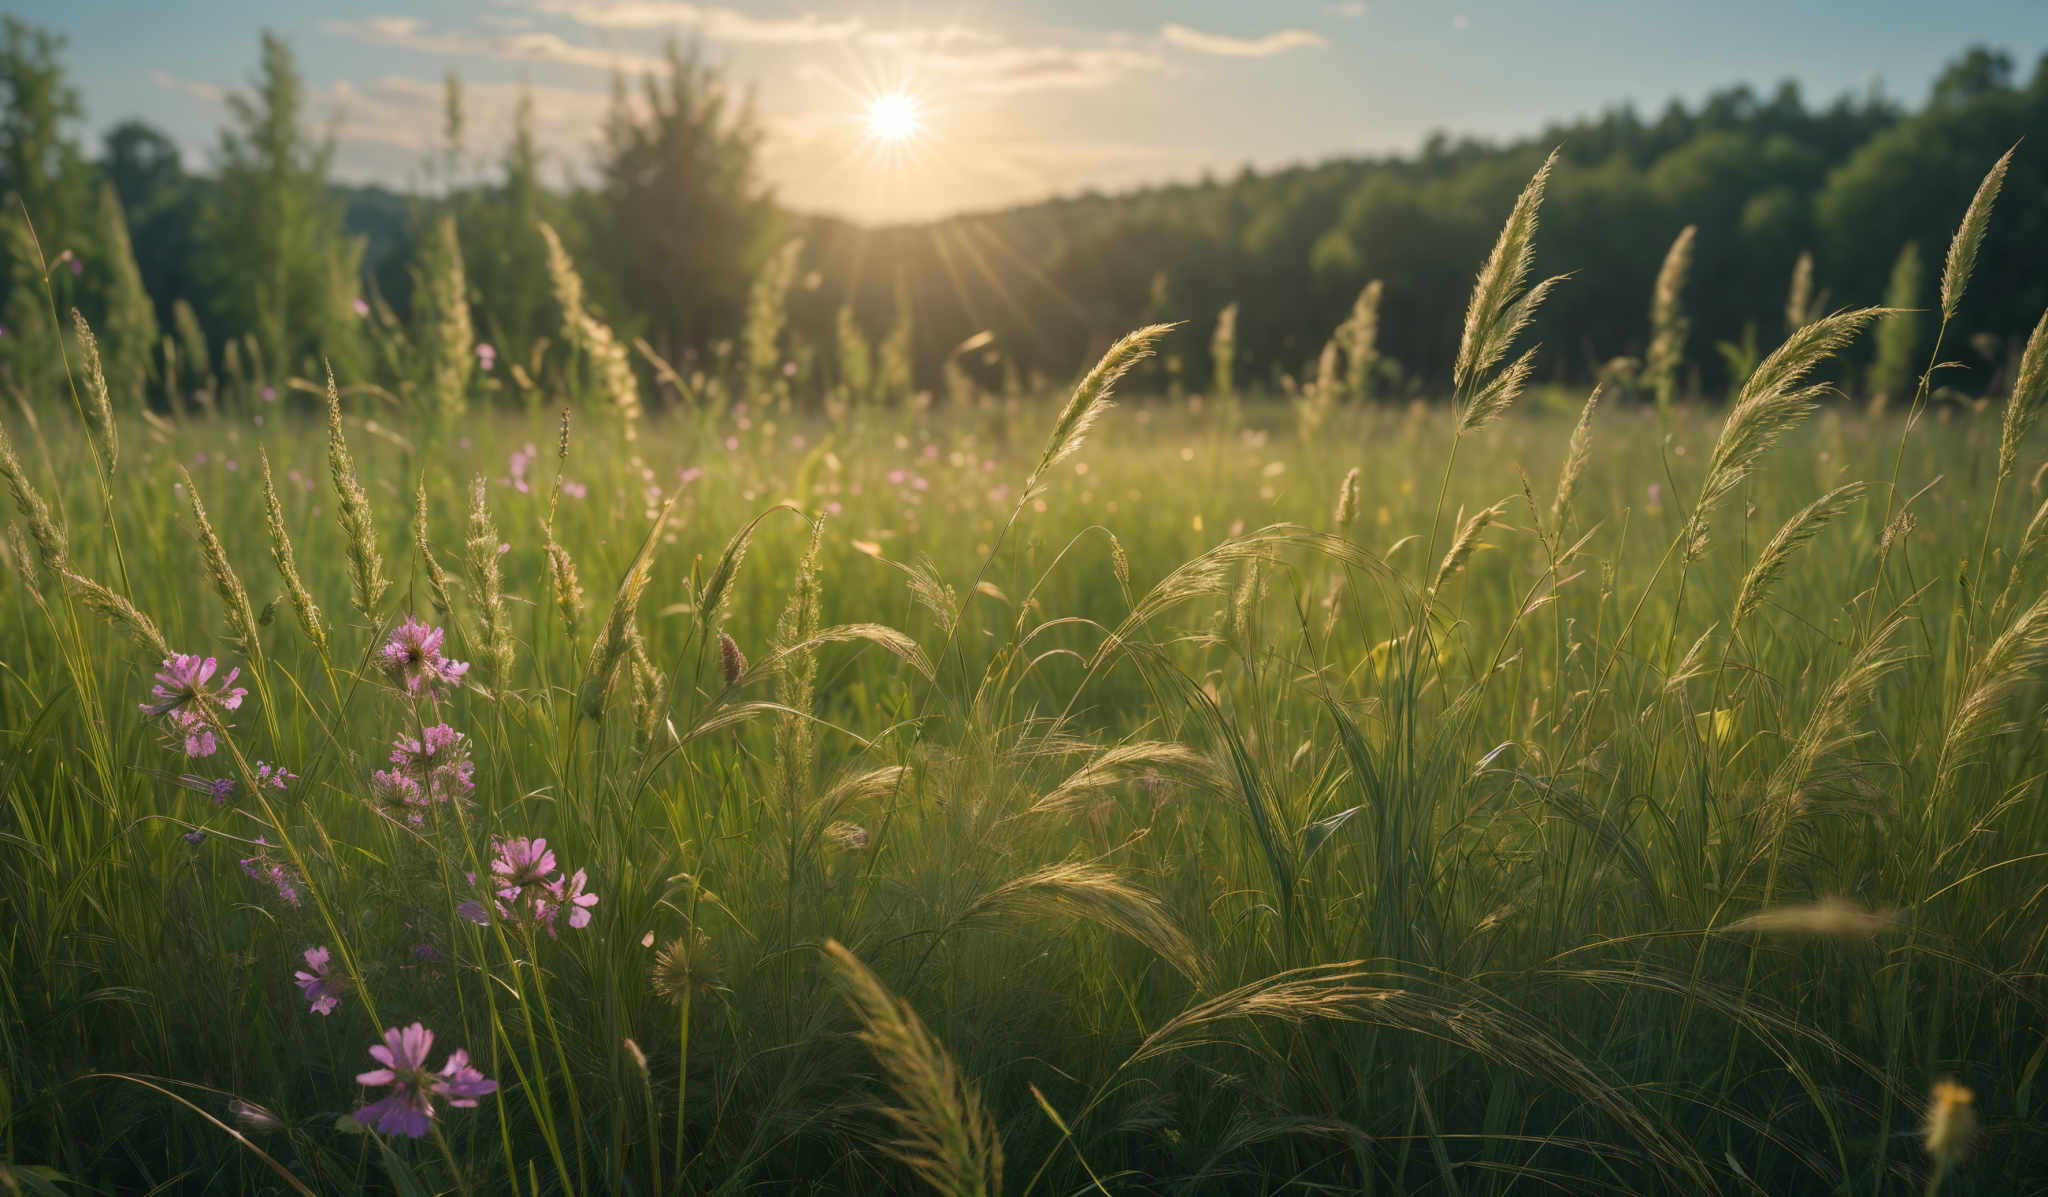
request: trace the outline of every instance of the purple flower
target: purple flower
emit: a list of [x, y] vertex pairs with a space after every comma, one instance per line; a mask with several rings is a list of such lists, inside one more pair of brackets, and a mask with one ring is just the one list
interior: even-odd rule
[[390, 762], [410, 776], [421, 782], [436, 801], [469, 794], [474, 789], [473, 776], [474, 764], [467, 759], [467, 737], [445, 722], [424, 728], [420, 738], [401, 735], [394, 741]]
[[[545, 839], [520, 837], [493, 840], [494, 851], [488, 888], [489, 909], [482, 900], [465, 901], [457, 907], [457, 914], [481, 925], [489, 923], [493, 910], [500, 920], [540, 927], [555, 935], [557, 917], [566, 909], [570, 928], [581, 929], [591, 922], [590, 908], [598, 903], [598, 895], [587, 892], [588, 874], [580, 869], [566, 879], [558, 869], [556, 858]], [[469, 875], [469, 885], [477, 886], [476, 876]]]
[[194, 829], [182, 834], [182, 838], [191, 846], [196, 848], [207, 838], [207, 834], [204, 830]]
[[474, 764], [467, 757], [467, 737], [444, 722], [424, 729], [420, 739], [401, 734], [394, 742], [390, 758], [393, 769], [375, 771], [372, 776], [374, 799], [388, 814], [401, 815], [417, 827], [424, 824], [424, 810], [436, 803], [465, 798], [474, 791]]
[[339, 997], [348, 989], [348, 978], [331, 973], [329, 966], [330, 952], [324, 945], [306, 949], [303, 955], [309, 969], [295, 971], [294, 981], [311, 1003], [310, 1012], [324, 1016], [330, 1015], [337, 1006]]
[[243, 870], [251, 879], [266, 882], [272, 886], [280, 899], [288, 905], [296, 907], [301, 903], [293, 874], [283, 865], [271, 859], [267, 854], [267, 842], [260, 836], [255, 843], [266, 850], [248, 858], [242, 858], [239, 862]]
[[497, 874], [501, 885], [515, 889], [544, 884], [557, 867], [555, 856], [548, 848], [545, 838], [520, 838], [502, 839], [493, 843], [498, 856], [491, 862], [492, 873]]
[[70, 257], [69, 265], [72, 274], [76, 277], [82, 274], [83, 268], [82, 262], [75, 254]]
[[278, 394], [276, 387], [267, 385], [261, 389], [261, 397], [264, 402], [275, 402]]
[[487, 342], [479, 342], [475, 347], [479, 368], [485, 372], [489, 372], [493, 370], [497, 354], [493, 345]]
[[565, 883], [558, 879], [548, 887], [555, 906], [568, 910], [568, 921], [571, 929], [579, 929], [588, 925], [592, 917], [590, 908], [600, 900], [597, 895], [585, 892], [587, 878], [585, 870], [579, 869]]
[[393, 1092], [355, 1112], [356, 1121], [386, 1134], [403, 1134], [415, 1139], [426, 1135], [434, 1114], [433, 1097], [443, 1097], [451, 1107], [474, 1108], [479, 1098], [496, 1091], [499, 1086], [470, 1064], [466, 1051], [456, 1048], [438, 1072], [428, 1071], [427, 1058], [435, 1035], [417, 1021], [406, 1028], [387, 1028], [381, 1044], [373, 1045], [368, 1051], [383, 1066], [358, 1075], [357, 1082], [369, 1086], [389, 1086]]
[[439, 951], [430, 944], [421, 943], [413, 946], [411, 950], [411, 957], [415, 964], [429, 964], [438, 962], [441, 958]]
[[390, 639], [379, 649], [379, 665], [388, 678], [414, 696], [423, 694], [431, 700], [440, 697], [440, 687], [458, 688], [469, 667], [467, 663], [450, 660], [441, 655], [445, 633], [441, 628], [428, 625], [409, 615], [393, 632]]
[[212, 683], [218, 667], [217, 659], [190, 654], [175, 654], [166, 658], [156, 674], [151, 693], [156, 701], [139, 706], [145, 716], [162, 720], [167, 733], [174, 741], [182, 738], [185, 755], [197, 758], [211, 756], [218, 748], [213, 728], [227, 726], [219, 718], [220, 712], [237, 710], [247, 693], [245, 688], [233, 686], [240, 669], [232, 667], [216, 686]]
[[211, 798], [216, 806], [221, 806], [232, 796], [236, 788], [236, 781], [231, 776], [211, 779], [193, 774], [182, 774], [176, 779], [180, 786]]
[[259, 786], [265, 786], [283, 791], [289, 783], [298, 780], [297, 775], [289, 772], [281, 766], [272, 765], [258, 760], [255, 766], [255, 775]]
[[586, 484], [574, 481], [565, 480], [561, 484], [563, 493], [574, 499], [582, 499], [586, 497], [588, 489]]
[[359, 297], [353, 301], [353, 309], [359, 317], [367, 317], [370, 312], [370, 306], [363, 298]]

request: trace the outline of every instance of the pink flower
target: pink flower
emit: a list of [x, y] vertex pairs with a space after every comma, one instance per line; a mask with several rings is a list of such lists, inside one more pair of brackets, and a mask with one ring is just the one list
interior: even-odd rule
[[372, 793], [377, 805], [391, 815], [402, 815], [416, 827], [424, 824], [424, 810], [436, 803], [467, 798], [474, 790], [474, 764], [467, 757], [467, 737], [444, 722], [423, 729], [420, 739], [401, 734], [394, 742], [389, 761], [395, 768], [372, 773]]
[[353, 301], [352, 308], [359, 317], [367, 317], [370, 312], [370, 306], [363, 298], [359, 297]]
[[520, 838], [496, 841], [497, 856], [491, 863], [492, 872], [497, 874], [502, 885], [512, 888], [522, 888], [543, 883], [557, 868], [555, 856], [548, 848], [545, 838]]
[[467, 663], [450, 660], [440, 654], [446, 633], [409, 615], [393, 632], [390, 639], [379, 649], [379, 665], [388, 678], [414, 696], [423, 694], [430, 699], [440, 698], [440, 687], [451, 689], [458, 688], [469, 667]]
[[480, 369], [487, 373], [493, 370], [497, 353], [493, 345], [487, 342], [480, 342], [474, 347]]
[[[480, 925], [489, 924], [493, 912], [502, 921], [544, 928], [552, 935], [557, 933], [555, 922], [565, 909], [571, 929], [580, 929], [591, 923], [591, 909], [600, 900], [596, 894], [587, 892], [588, 874], [580, 869], [565, 879], [558, 869], [556, 857], [543, 838], [496, 839], [488, 889], [489, 909], [479, 899], [460, 903], [456, 913]], [[468, 883], [478, 885], [472, 874]]]
[[156, 674], [151, 693], [156, 702], [140, 704], [143, 715], [162, 720], [166, 732], [175, 741], [181, 739], [186, 756], [204, 758], [218, 750], [213, 728], [226, 726], [219, 714], [237, 709], [248, 691], [233, 685], [239, 674], [238, 668], [231, 669], [217, 686], [212, 683], [218, 667], [217, 659], [189, 654], [175, 654], [166, 658]]
[[306, 949], [303, 955], [309, 969], [295, 971], [294, 981], [310, 1001], [310, 1012], [324, 1016], [330, 1015], [337, 1006], [339, 997], [348, 989], [348, 977], [334, 975], [329, 968], [330, 952], [324, 945]]
[[588, 925], [592, 917], [590, 908], [600, 900], [597, 895], [585, 892], [587, 879], [585, 870], [578, 869], [565, 883], [558, 879], [549, 887], [557, 905], [567, 909], [570, 928], [579, 929]]
[[261, 850], [254, 856], [239, 860], [243, 871], [252, 879], [266, 882], [274, 888], [280, 900], [291, 906], [300, 906], [300, 896], [296, 887], [294, 875], [285, 866], [269, 858], [267, 841], [259, 836], [255, 842]]
[[451, 1107], [472, 1108], [478, 1104], [477, 1099], [497, 1090], [498, 1086], [470, 1064], [466, 1051], [456, 1048], [438, 1072], [428, 1071], [427, 1058], [435, 1036], [418, 1021], [407, 1027], [386, 1029], [382, 1043], [369, 1047], [370, 1054], [383, 1066], [358, 1075], [358, 1083], [369, 1086], [390, 1086], [392, 1093], [354, 1112], [355, 1121], [384, 1133], [418, 1138], [426, 1135], [434, 1115], [433, 1097], [443, 1097]]

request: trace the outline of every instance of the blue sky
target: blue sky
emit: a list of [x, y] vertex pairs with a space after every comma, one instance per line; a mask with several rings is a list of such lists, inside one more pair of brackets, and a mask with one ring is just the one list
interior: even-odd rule
[[[1070, 193], [1353, 154], [1412, 150], [1434, 129], [1502, 138], [1629, 100], [1645, 113], [1737, 81], [1768, 87], [1789, 76], [1815, 101], [1873, 88], [1917, 104], [1942, 64], [1973, 43], [2006, 48], [2024, 75], [2048, 43], [2048, 0], [1351, 0], [1042, 0], [1039, 4], [990, 0], [425, 0], [13, 0], [11, 10], [68, 38], [66, 61], [84, 99], [90, 133], [137, 115], [167, 129], [203, 167], [224, 117], [223, 92], [244, 85], [255, 63], [259, 27], [282, 33], [297, 50], [318, 118], [336, 121], [339, 176], [408, 186], [439, 134], [441, 77], [452, 68], [464, 77], [475, 156], [495, 157], [523, 79], [535, 89], [541, 138], [558, 173], [582, 170], [605, 109], [612, 68], [644, 69], [670, 35], [698, 43], [707, 59], [752, 88], [767, 141], [763, 170], [786, 204], [873, 220], [914, 218]], [[898, 91], [918, 106], [918, 129], [899, 144], [876, 144], [864, 117], [872, 98]]]

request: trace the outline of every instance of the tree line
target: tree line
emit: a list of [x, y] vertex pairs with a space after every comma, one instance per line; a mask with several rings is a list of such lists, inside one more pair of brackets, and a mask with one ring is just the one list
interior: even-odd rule
[[[1075, 370], [1121, 330], [1157, 320], [1186, 322], [1149, 370], [1154, 385], [1195, 390], [1299, 390], [1340, 374], [1353, 397], [1440, 392], [1472, 273], [1519, 186], [1559, 146], [1537, 270], [1572, 274], [1545, 308], [1540, 378], [1608, 381], [1646, 398], [1720, 394], [1794, 324], [1851, 301], [1925, 310], [1948, 232], [1989, 162], [2048, 123], [2048, 54], [2023, 81], [2007, 54], [1974, 48], [1947, 66], [1917, 109], [1872, 94], [1811, 106], [1791, 82], [1766, 95], [1738, 86], [1646, 118], [1627, 105], [1500, 144], [1436, 135], [1415, 154], [1344, 160], [1107, 195], [1092, 193], [917, 225], [871, 228], [781, 209], [759, 173], [760, 130], [747, 101], [693, 54], [671, 45], [663, 72], [618, 80], [584, 178], [565, 189], [547, 186], [527, 100], [487, 182], [457, 185], [455, 163], [470, 160], [460, 78], [448, 76], [441, 139], [413, 195], [332, 183], [333, 133], [316, 127], [291, 47], [269, 33], [204, 170], [193, 169], [166, 134], [138, 120], [108, 129], [93, 156], [77, 138], [80, 102], [63, 69], [61, 40], [12, 16], [0, 24], [1, 372], [28, 394], [57, 383], [62, 361], [44, 340], [74, 306], [94, 330], [116, 400], [172, 407], [228, 389], [270, 390], [329, 361], [342, 378], [434, 388], [412, 359], [460, 326], [530, 392], [550, 380], [588, 378], [541, 227], [550, 229], [579, 272], [577, 301], [635, 347], [626, 367], [665, 394], [715, 384], [733, 392], [816, 381], [845, 397], [907, 397], [917, 388], [1025, 389]], [[1966, 394], [1993, 390], [2048, 298], [2048, 153], [2021, 146], [1975, 280], [1966, 325], [1948, 329], [1949, 385]], [[1933, 332], [1924, 315], [1892, 318], [1844, 380], [1877, 396], [1901, 391]]]

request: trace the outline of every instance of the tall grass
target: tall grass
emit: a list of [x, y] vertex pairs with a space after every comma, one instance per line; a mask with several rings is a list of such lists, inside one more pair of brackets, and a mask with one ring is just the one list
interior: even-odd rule
[[[394, 420], [375, 389], [299, 383], [325, 413], [210, 406], [179, 420], [136, 416], [81, 377], [79, 407], [10, 410], [0, 465], [12, 501], [0, 610], [0, 1179], [17, 1188], [599, 1193], [886, 1192], [2025, 1193], [2048, 1171], [2039, 1070], [2048, 1015], [2048, 759], [2035, 732], [2048, 712], [2048, 503], [1994, 503], [2029, 483], [2044, 349], [1984, 411], [1918, 402], [1905, 419], [1850, 414], [1826, 380], [1879, 308], [1808, 315], [1722, 409], [1673, 403], [1662, 413], [1536, 388], [1523, 339], [1553, 281], [1530, 281], [1547, 165], [1517, 200], [1475, 285], [1449, 407], [1370, 407], [1333, 353], [1308, 439], [1284, 407], [1110, 396], [1172, 328], [1126, 336], [1055, 405], [983, 396], [936, 414], [843, 327], [837, 394], [861, 419], [809, 420], [784, 388], [768, 314], [735, 367], [777, 400], [642, 410], [629, 361], [554, 255], [570, 356], [546, 384], [623, 417], [568, 426], [549, 413], [486, 414], [480, 379]], [[440, 1102], [419, 1140], [362, 1128], [368, 1047], [417, 1019], [499, 1086], [473, 1109]], [[247, 700], [193, 707], [221, 751], [191, 760], [141, 708], [172, 651], [239, 666]], [[457, 676], [408, 685], [410, 619], [440, 627]], [[492, 866], [518, 838], [546, 838], [562, 889]], [[335, 1009], [316, 1015], [292, 978], [324, 947]], [[1336, 342], [1352, 368], [1369, 356], [1376, 287]], [[1942, 292], [1960, 303], [1975, 240], [1958, 238]]]

